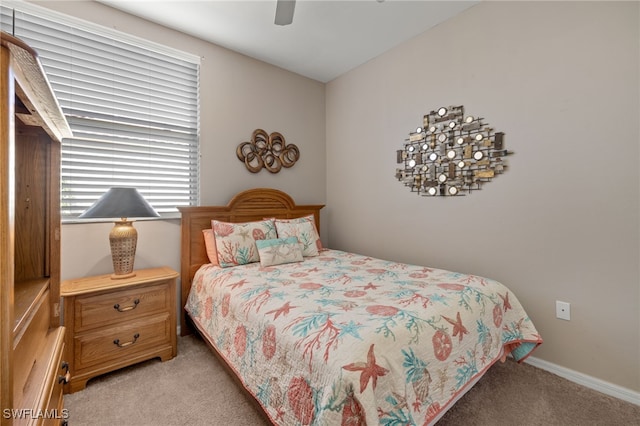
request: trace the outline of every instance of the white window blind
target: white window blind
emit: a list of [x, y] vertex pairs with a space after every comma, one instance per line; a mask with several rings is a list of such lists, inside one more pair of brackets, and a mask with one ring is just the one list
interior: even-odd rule
[[3, 5], [0, 12], [2, 29], [25, 41], [37, 51], [57, 98], [74, 134], [73, 138], [65, 139], [62, 144], [61, 195], [61, 212], [63, 220], [73, 220], [112, 186], [128, 186], [137, 188], [156, 210], [164, 216], [177, 212], [176, 206], [196, 205], [198, 192], [198, 95], [199, 61], [193, 55], [181, 55], [132, 38], [106, 28], [92, 28], [85, 21], [70, 22], [68, 17], [52, 17], [50, 12], [40, 15], [31, 11], [18, 11]]

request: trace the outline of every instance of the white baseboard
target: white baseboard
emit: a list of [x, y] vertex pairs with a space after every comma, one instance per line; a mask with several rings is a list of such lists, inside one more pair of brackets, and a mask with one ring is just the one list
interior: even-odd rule
[[566, 379], [602, 393], [640, 406], [640, 393], [584, 374], [540, 359], [532, 356], [523, 362], [550, 372]]

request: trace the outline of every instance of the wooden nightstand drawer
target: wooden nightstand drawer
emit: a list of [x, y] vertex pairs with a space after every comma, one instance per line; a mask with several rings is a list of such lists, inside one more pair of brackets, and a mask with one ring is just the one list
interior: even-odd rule
[[128, 322], [145, 315], [161, 312], [167, 312], [171, 307], [171, 296], [168, 291], [169, 281], [158, 284], [113, 292], [109, 292], [93, 296], [84, 296], [75, 298], [75, 312], [74, 331], [79, 332], [102, 326], [106, 324], [118, 324], [124, 322]]
[[137, 353], [157, 348], [163, 344], [171, 346], [171, 322], [168, 314], [162, 314], [138, 320], [135, 324], [123, 325], [98, 331], [94, 333], [85, 333], [74, 338], [75, 354], [74, 353], [75, 367], [79, 374], [85, 368], [100, 364], [121, 360], [133, 356]]

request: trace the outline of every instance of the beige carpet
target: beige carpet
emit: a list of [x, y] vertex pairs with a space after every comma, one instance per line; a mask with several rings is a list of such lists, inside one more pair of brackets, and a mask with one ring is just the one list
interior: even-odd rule
[[[220, 365], [209, 349], [197, 336], [178, 338], [178, 357], [164, 363], [157, 360], [152, 360], [91, 380], [85, 390], [64, 396], [71, 426], [96, 425], [152, 426], [165, 425], [218, 425], [225, 426], [266, 424], [253, 405]], [[497, 364], [438, 422], [438, 426], [479, 426], [578, 425], [617, 426], [640, 425], [640, 407], [596, 392], [529, 365], [509, 361], [504, 364]]]

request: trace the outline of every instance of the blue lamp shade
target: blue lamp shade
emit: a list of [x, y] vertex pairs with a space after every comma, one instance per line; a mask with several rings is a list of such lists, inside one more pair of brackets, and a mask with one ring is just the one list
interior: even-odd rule
[[135, 276], [134, 267], [135, 254], [137, 243], [137, 232], [128, 218], [151, 217], [157, 217], [161, 216], [147, 202], [135, 188], [114, 187], [108, 191], [88, 209], [79, 216], [79, 218], [119, 218], [110, 232], [109, 236], [114, 272], [111, 279], [123, 279]]

